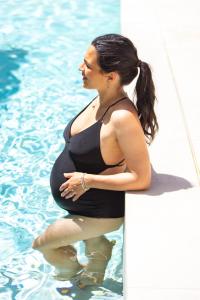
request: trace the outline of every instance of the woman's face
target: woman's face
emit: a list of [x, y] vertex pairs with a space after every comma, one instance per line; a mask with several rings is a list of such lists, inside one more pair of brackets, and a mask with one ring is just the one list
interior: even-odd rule
[[101, 69], [100, 67], [97, 63], [97, 52], [94, 46], [92, 44], [88, 49], [85, 54], [83, 63], [79, 66], [79, 70], [82, 72], [83, 80], [83, 84], [84, 88], [101, 90], [105, 88], [107, 83], [108, 77], [108, 73], [104, 73]]

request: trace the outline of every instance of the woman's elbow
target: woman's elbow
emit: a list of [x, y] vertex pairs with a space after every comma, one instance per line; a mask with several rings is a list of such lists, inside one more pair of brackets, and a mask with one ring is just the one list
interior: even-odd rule
[[131, 190], [148, 190], [151, 186], [151, 174], [147, 175], [149, 176], [137, 176], [134, 181], [131, 187]]
[[150, 180], [146, 182], [145, 182], [143, 186], [143, 190], [148, 190], [151, 186], [151, 180]]
[[151, 186], [151, 172], [149, 172], [149, 174], [145, 176], [145, 179], [144, 177], [142, 181], [143, 185], [143, 190], [148, 190]]

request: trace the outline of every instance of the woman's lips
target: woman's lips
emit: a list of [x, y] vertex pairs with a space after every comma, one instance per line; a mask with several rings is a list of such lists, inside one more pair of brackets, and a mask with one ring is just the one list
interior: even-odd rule
[[88, 79], [86, 77], [82, 77], [83, 81], [84, 80]]

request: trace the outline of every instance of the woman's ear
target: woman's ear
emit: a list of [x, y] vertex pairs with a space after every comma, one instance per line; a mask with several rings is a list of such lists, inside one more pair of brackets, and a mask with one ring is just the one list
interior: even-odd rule
[[116, 80], [118, 76], [117, 72], [111, 72], [107, 75], [108, 79], [108, 80], [113, 81], [115, 81]]

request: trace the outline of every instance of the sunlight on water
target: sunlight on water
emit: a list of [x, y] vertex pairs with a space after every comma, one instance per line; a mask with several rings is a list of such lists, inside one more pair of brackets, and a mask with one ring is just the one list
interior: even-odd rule
[[[120, 8], [118, 0], [103, 1], [91, 0], [62, 0], [54, 1], [46, 0], [42, 1], [36, 0], [20, 1], [1, 1], [0, 20], [0, 147], [0, 193], [1, 197], [0, 244], [0, 300], [7, 299], [45, 300], [70, 299], [122, 299], [122, 244], [123, 228], [107, 235], [108, 239], [114, 239], [118, 241], [113, 251], [113, 255], [106, 273], [106, 278], [102, 287], [89, 289], [83, 292], [68, 283], [68, 293], [64, 298], [58, 292], [58, 288], [63, 286], [63, 283], [53, 281], [50, 275], [52, 268], [44, 260], [40, 253], [32, 250], [31, 245], [33, 238], [43, 231], [48, 225], [66, 213], [55, 204], [50, 192], [49, 177], [53, 163], [64, 147], [63, 130], [70, 119], [97, 94], [95, 92], [82, 89], [81, 73], [77, 70], [84, 54], [92, 39], [101, 34], [119, 32], [120, 28], [119, 19]], [[85, 263], [84, 246], [82, 242], [76, 244], [80, 261]]]

